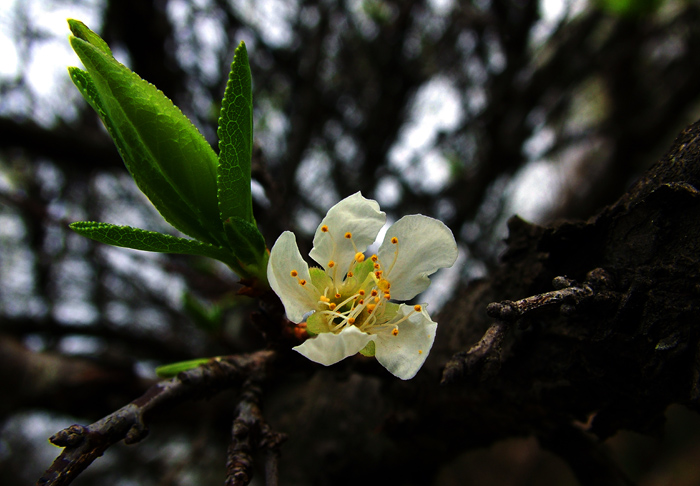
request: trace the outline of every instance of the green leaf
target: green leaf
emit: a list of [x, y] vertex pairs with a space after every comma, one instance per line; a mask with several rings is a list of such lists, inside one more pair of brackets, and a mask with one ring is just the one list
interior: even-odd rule
[[190, 370], [208, 362], [214, 358], [202, 358], [200, 359], [196, 359], [174, 363], [157, 367], [155, 371], [157, 375], [162, 378], [168, 378], [173, 377], [184, 371]]
[[186, 313], [193, 321], [197, 327], [206, 331], [211, 332], [220, 330], [222, 326], [222, 309], [217, 305], [206, 305], [189, 292], [183, 293], [183, 308]]
[[260, 265], [264, 258], [266, 253], [266, 246], [265, 241], [257, 226], [239, 218], [231, 218], [224, 223], [225, 231], [232, 250], [238, 259], [245, 264], [256, 265]]
[[241, 273], [240, 265], [232, 254], [228, 250], [197, 241], [131, 227], [97, 222], [77, 222], [71, 224], [70, 228], [79, 234], [100, 242], [111, 245], [145, 251], [167, 253], [186, 254], [204, 256], [217, 259], [227, 264], [237, 273]]
[[100, 37], [88, 28], [83, 22], [73, 19], [68, 19], [69, 27], [74, 36], [84, 40], [93, 45], [109, 56], [112, 56], [112, 52], [107, 43]]
[[219, 144], [219, 158], [217, 174], [218, 199], [221, 221], [224, 222], [233, 217], [242, 219], [250, 223], [255, 223], [252, 208], [251, 185], [251, 164], [253, 137], [252, 83], [248, 57], [245, 45], [242, 41], [235, 52], [221, 108], [218, 130]]
[[596, 0], [596, 3], [600, 8], [609, 13], [625, 17], [640, 17], [652, 14], [659, 9], [663, 2], [663, 0]]
[[168, 222], [181, 231], [197, 239], [218, 245], [226, 244], [218, 210], [216, 174], [218, 161], [215, 153], [201, 134], [173, 103], [160, 91], [114, 59], [105, 43], [99, 37], [77, 21], [68, 21], [76, 37], [70, 37], [71, 45], [85, 66], [87, 72], [71, 69], [71, 77], [82, 94], [101, 117], [114, 141], [127, 167], [139, 187]]
[[88, 73], [76, 67], [69, 67], [68, 70], [71, 79], [82, 95], [99, 116], [103, 120], [106, 116], [106, 112], [102, 105], [102, 103], [98, 92]]

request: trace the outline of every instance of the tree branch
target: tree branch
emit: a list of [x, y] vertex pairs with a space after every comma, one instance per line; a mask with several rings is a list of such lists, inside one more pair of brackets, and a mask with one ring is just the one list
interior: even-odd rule
[[210, 396], [245, 380], [252, 375], [263, 376], [267, 374], [267, 368], [276, 357], [275, 351], [264, 350], [249, 354], [214, 358], [200, 367], [183, 372], [173, 379], [156, 384], [147, 390], [145, 394], [115, 412], [88, 426], [73, 425], [57, 433], [50, 438], [50, 442], [65, 449], [37, 482], [38, 486], [61, 486], [70, 484], [76, 477], [111, 446], [122, 440], [127, 444], [133, 444], [145, 438], [148, 433], [148, 419], [152, 413], [162, 411], [188, 399]]

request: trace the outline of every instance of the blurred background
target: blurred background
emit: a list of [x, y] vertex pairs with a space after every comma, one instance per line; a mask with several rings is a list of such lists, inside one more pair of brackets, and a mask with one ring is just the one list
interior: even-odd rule
[[[487, 276], [503, 248], [506, 220], [514, 214], [540, 224], [591, 216], [615, 199], [668, 148], [678, 132], [700, 117], [700, 4], [693, 0], [317, 0], [1, 0], [0, 7], [0, 395], [0, 476], [7, 485], [34, 483], [60, 450], [47, 443], [48, 436], [73, 423], [90, 423], [137, 397], [154, 379], [154, 367], [168, 362], [258, 349], [263, 341], [247, 321], [252, 303], [236, 295], [236, 278], [216, 262], [181, 256], [151, 254], [98, 245], [69, 232], [67, 223], [90, 219], [173, 233], [134, 185], [101, 123], [71, 84], [65, 67], [80, 64], [68, 46], [66, 18], [79, 18], [108, 41], [116, 57], [173, 99], [213, 144], [223, 90], [235, 47], [241, 39], [247, 43], [253, 76], [255, 140], [253, 179], [255, 214], [270, 247], [283, 229], [295, 231], [303, 254], [310, 250], [312, 233], [330, 205], [357, 191], [378, 201], [392, 222], [404, 214], [421, 213], [444, 220], [460, 244], [460, 258], [454, 268], [441, 272], [423, 300], [431, 302], [431, 313], [455, 297], [456, 284]], [[74, 483], [84, 485], [221, 485], [232, 407], [229, 395], [201, 404], [186, 405], [159, 421], [148, 440], [140, 445], [114, 447]], [[643, 485], [700, 484], [700, 420], [680, 407], [670, 411], [666, 437], [656, 439], [621, 433], [606, 444], [629, 476]], [[434, 484], [576, 484], [565, 465], [531, 440], [515, 439], [467, 453], [444, 465]]]

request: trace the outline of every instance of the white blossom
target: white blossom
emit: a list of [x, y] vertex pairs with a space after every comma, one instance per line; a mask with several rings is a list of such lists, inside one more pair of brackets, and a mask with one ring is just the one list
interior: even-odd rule
[[271, 250], [267, 272], [270, 285], [282, 301], [288, 318], [295, 323], [305, 322], [310, 338], [294, 349], [311, 360], [327, 366], [359, 353], [375, 357], [389, 372], [404, 380], [414, 377], [425, 361], [434, 342], [437, 325], [428, 315], [424, 304], [416, 305], [396, 304], [393, 300], [408, 301], [430, 286], [429, 276], [440, 268], [452, 266], [457, 258], [457, 246], [451, 231], [440, 221], [421, 215], [411, 215], [401, 218], [389, 228], [377, 253], [366, 258], [364, 251], [375, 239], [386, 219], [377, 202], [364, 198], [359, 192], [341, 201], [330, 209], [316, 231], [310, 256], [322, 267], [309, 267], [300, 254], [294, 234], [287, 231], [281, 235]]

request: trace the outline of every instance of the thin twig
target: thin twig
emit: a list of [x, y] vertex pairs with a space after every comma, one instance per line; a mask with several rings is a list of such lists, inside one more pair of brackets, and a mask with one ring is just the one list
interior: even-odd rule
[[276, 460], [274, 470], [270, 470], [270, 454], [276, 457], [280, 444], [286, 439], [285, 435], [274, 432], [264, 420], [260, 406], [262, 391], [256, 376], [252, 376], [244, 384], [240, 402], [237, 407], [237, 413], [232, 428], [232, 441], [228, 449], [226, 486], [245, 486], [249, 484], [253, 475], [253, 459], [252, 455], [256, 450], [265, 449], [269, 452], [266, 464], [266, 485], [277, 484]]
[[73, 425], [57, 433], [49, 439], [53, 444], [65, 448], [36, 484], [43, 486], [63, 486], [69, 484], [96, 459], [102, 455], [108, 448], [122, 440], [129, 445], [144, 439], [148, 433], [148, 417], [153, 412], [165, 410], [187, 399], [210, 396], [243, 381], [253, 374], [260, 376], [277, 354], [273, 351], [263, 350], [255, 353], [214, 358], [202, 366], [180, 373], [177, 377], [156, 384], [149, 388], [145, 394], [115, 412], [88, 426]]
[[487, 315], [498, 320], [489, 327], [480, 340], [467, 351], [456, 353], [445, 366], [441, 384], [449, 384], [465, 376], [479, 373], [482, 380], [489, 378], [499, 369], [501, 358], [501, 345], [508, 330], [519, 320], [530, 317], [539, 313], [554, 310], [566, 315], [574, 313], [579, 306], [594, 298], [615, 299], [619, 298], [610, 291], [612, 287], [611, 278], [605, 270], [598, 268], [588, 273], [585, 281], [581, 284], [565, 277], [554, 277], [552, 284], [556, 290], [531, 296], [515, 301], [494, 302], [487, 306]]

